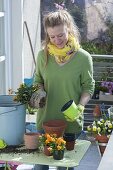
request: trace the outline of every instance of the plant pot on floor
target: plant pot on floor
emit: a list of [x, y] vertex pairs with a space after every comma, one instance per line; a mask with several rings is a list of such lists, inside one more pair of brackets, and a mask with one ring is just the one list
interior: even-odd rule
[[98, 140], [98, 144], [100, 151], [102, 157], [103, 155], [105, 150], [109, 139], [106, 135], [97, 135], [96, 138], [97, 142]]
[[38, 147], [38, 141], [39, 133], [25, 133], [24, 135], [24, 139], [25, 147], [28, 149], [37, 149]]
[[94, 117], [100, 117], [101, 115], [101, 110], [99, 105], [97, 105], [99, 104], [95, 105], [93, 112]]

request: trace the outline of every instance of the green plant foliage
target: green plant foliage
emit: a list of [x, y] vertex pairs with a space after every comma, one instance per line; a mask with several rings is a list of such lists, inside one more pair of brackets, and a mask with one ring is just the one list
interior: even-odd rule
[[35, 114], [33, 113], [37, 110], [35, 109], [30, 107], [29, 103], [32, 95], [34, 92], [38, 90], [38, 86], [37, 85], [33, 85], [29, 86], [25, 84], [21, 84], [20, 86], [15, 93], [14, 101], [19, 102], [26, 105], [26, 110], [27, 108], [28, 113], [33, 114]]
[[111, 51], [108, 51], [108, 50], [111, 45], [112, 44], [106, 44], [108, 45], [104, 44], [97, 43], [91, 42], [86, 42], [81, 44], [82, 48], [89, 52], [91, 54], [105, 54], [103, 55], [108, 54], [106, 55], [111, 54]]
[[33, 85], [29, 86], [25, 84], [21, 84], [19, 88], [18, 87], [17, 92], [15, 92], [16, 95], [14, 99], [15, 101], [20, 102], [23, 104], [29, 103], [31, 97], [33, 93], [37, 90], [38, 90], [38, 87]]

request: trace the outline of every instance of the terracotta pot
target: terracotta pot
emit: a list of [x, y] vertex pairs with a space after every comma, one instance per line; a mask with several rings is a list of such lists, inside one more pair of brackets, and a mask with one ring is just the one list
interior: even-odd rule
[[47, 156], [51, 156], [53, 154], [48, 150], [49, 146], [44, 146], [44, 154]]
[[38, 147], [38, 141], [39, 133], [25, 133], [24, 135], [24, 139], [25, 147], [28, 149], [37, 149]]
[[99, 147], [101, 155], [102, 157], [103, 155], [103, 154], [106, 148], [109, 138], [105, 135], [98, 135], [97, 134], [96, 139], [98, 142]]
[[99, 105], [96, 105], [93, 111], [94, 118], [95, 117], [100, 117], [101, 116], [101, 112], [100, 107]]
[[73, 150], [74, 150], [75, 144], [75, 134], [64, 134], [64, 136], [63, 137], [66, 142], [66, 149], [70, 151]]
[[62, 160], [64, 156], [64, 150], [55, 150], [53, 153], [53, 159], [58, 160]]
[[47, 133], [52, 134], [56, 134], [58, 138], [59, 137], [63, 136], [66, 126], [66, 122], [63, 120], [51, 120], [47, 122], [44, 122], [43, 124], [43, 128], [46, 134]]
[[73, 141], [66, 141], [66, 149], [70, 151], [73, 150], [74, 150], [75, 144], [75, 140]]

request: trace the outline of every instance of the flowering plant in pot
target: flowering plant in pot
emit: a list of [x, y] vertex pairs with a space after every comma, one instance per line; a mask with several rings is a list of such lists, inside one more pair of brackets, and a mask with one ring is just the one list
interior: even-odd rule
[[43, 146], [44, 147], [44, 151], [45, 155], [50, 156], [52, 155], [48, 148], [50, 147], [50, 144], [51, 146], [54, 142], [56, 137], [56, 134], [52, 134], [44, 133], [46, 134], [39, 135], [39, 146], [42, 147]]
[[54, 159], [59, 159], [57, 160], [63, 159], [64, 152], [65, 148], [66, 142], [62, 137], [57, 137], [57, 135], [55, 134], [50, 134], [46, 133], [39, 136], [39, 138], [40, 143], [41, 143], [44, 147], [47, 146], [47, 150], [52, 154]]
[[109, 136], [112, 132], [113, 128], [113, 121], [108, 118], [106, 119], [101, 118], [98, 120], [99, 119], [95, 120], [94, 121], [91, 125], [90, 124], [87, 128], [87, 131], [94, 135], [94, 136], [99, 135], [100, 136], [105, 135], [109, 137]]
[[100, 82], [99, 88], [100, 94], [99, 95], [99, 99], [102, 100], [112, 101], [113, 99], [113, 86], [112, 75], [113, 69], [112, 69], [108, 67], [109, 68], [106, 68], [105, 74], [104, 72]]
[[58, 137], [54, 138], [54, 142], [52, 144], [51, 143], [49, 148], [48, 148], [51, 153], [52, 151], [53, 157], [54, 159], [59, 160], [63, 159], [64, 155], [64, 151], [66, 147], [66, 141], [61, 137], [56, 138]]
[[112, 96], [113, 92], [113, 82], [111, 81], [102, 81], [100, 85], [100, 91], [101, 91], [106, 94], [107, 93], [111, 94]]
[[108, 113], [102, 112], [101, 113], [101, 117], [99, 118], [96, 117], [92, 124], [88, 126], [87, 125], [87, 130], [90, 134], [94, 136], [97, 141], [98, 141], [101, 154], [102, 155], [103, 155], [105, 148], [108, 142], [110, 136], [113, 130], [113, 121], [108, 115]]

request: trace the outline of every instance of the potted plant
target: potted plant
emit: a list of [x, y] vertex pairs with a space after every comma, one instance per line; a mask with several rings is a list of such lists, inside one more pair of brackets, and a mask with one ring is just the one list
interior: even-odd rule
[[102, 100], [109, 101], [113, 101], [113, 81], [108, 77], [112, 77], [111, 73], [112, 75], [112, 69], [108, 68], [107, 67], [106, 73], [104, 73], [101, 79], [99, 86], [99, 92], [100, 90], [99, 99]]
[[64, 137], [57, 137], [59, 138], [55, 137], [54, 140], [54, 142], [50, 144], [50, 147], [48, 148], [49, 150], [53, 155], [53, 159], [58, 160], [59, 160], [63, 159], [64, 155], [64, 151], [66, 147], [66, 141], [62, 138]]
[[[44, 149], [44, 152], [47, 156], [53, 155], [53, 158], [57, 160], [59, 160], [63, 159], [64, 153], [66, 142], [63, 138], [64, 137], [57, 137], [57, 135], [55, 134], [50, 134], [47, 133], [43, 134], [39, 136], [39, 140], [41, 144], [41, 145], [45, 146], [43, 147], [47, 149]], [[48, 154], [49, 151], [49, 155]]]
[[40, 135], [39, 136], [39, 144], [40, 148], [43, 147], [44, 154], [48, 156], [51, 156], [53, 154], [49, 151], [48, 147], [49, 148], [51, 144], [53, 144], [54, 141], [56, 137], [56, 134], [52, 134], [47, 133]]
[[20, 86], [15, 93], [14, 100], [14, 101], [19, 102], [26, 105], [26, 110], [27, 108], [28, 113], [34, 113], [34, 109], [29, 106], [29, 102], [33, 93], [38, 90], [38, 86], [36, 85], [32, 85], [28, 86], [28, 85], [24, 83], [20, 85]]
[[100, 91], [99, 98], [100, 100], [109, 101], [113, 101], [113, 82], [111, 81], [102, 81], [100, 85]]
[[102, 156], [103, 154], [105, 149], [108, 142], [110, 136], [113, 130], [113, 121], [110, 117], [109, 119], [108, 113], [102, 112], [101, 113], [101, 117], [99, 118], [96, 117], [92, 124], [88, 126], [87, 125], [87, 129], [88, 133], [89, 133], [95, 137], [95, 138], [98, 142], [101, 154]]

